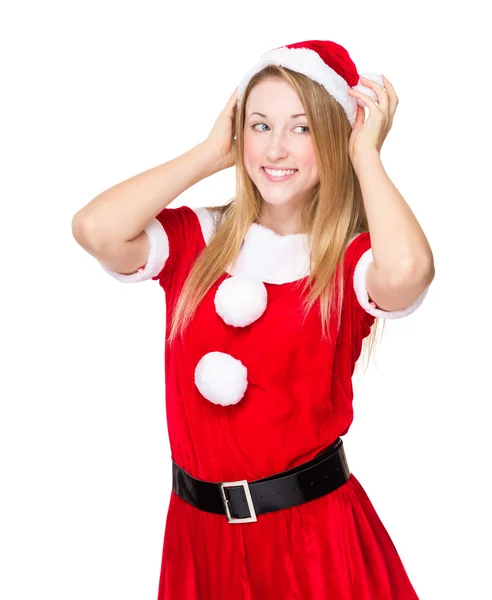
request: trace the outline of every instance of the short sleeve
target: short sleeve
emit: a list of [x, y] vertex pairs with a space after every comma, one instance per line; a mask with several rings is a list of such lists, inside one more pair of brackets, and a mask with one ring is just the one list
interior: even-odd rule
[[406, 317], [415, 311], [422, 303], [428, 291], [427, 287], [418, 298], [410, 305], [402, 309], [394, 311], [387, 311], [379, 308], [370, 300], [366, 284], [366, 276], [369, 265], [373, 260], [370, 236], [369, 232], [363, 232], [353, 238], [347, 249], [347, 262], [346, 260], [348, 290], [349, 294], [353, 295], [353, 307], [355, 312], [359, 314], [360, 318], [367, 321], [373, 321], [375, 317], [386, 319], [396, 319]]
[[114, 271], [100, 263], [104, 270], [110, 275], [119, 281], [126, 283], [131, 283], [149, 280], [156, 280], [162, 282], [174, 272], [180, 260], [184, 260], [189, 252], [193, 250], [192, 241], [197, 239], [200, 225], [196, 212], [190, 207], [185, 205], [175, 208], [166, 207], [146, 226], [145, 231], [149, 239], [149, 252], [146, 264], [141, 266], [135, 273], [125, 274]]

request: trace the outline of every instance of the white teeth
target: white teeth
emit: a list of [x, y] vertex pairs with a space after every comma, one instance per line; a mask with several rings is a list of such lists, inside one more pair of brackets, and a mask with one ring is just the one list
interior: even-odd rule
[[276, 177], [285, 176], [285, 175], [294, 173], [297, 170], [274, 170], [264, 167], [264, 170], [269, 174]]

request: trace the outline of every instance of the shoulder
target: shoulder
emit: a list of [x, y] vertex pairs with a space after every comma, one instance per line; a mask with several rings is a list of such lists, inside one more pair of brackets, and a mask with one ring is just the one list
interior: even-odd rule
[[189, 240], [191, 235], [195, 233], [201, 232], [206, 243], [207, 243], [215, 231], [221, 211], [219, 207], [193, 207], [186, 205], [182, 205], [177, 207], [166, 207], [157, 215], [155, 219], [162, 227], [168, 236], [179, 236], [180, 233], [184, 238]]
[[354, 234], [349, 240], [346, 248], [345, 255], [348, 257], [352, 257], [370, 248], [371, 244], [370, 233], [367, 231]]
[[195, 207], [191, 209], [197, 218], [205, 243], [208, 243], [216, 230], [221, 216], [221, 211], [219, 207], [203, 207]]
[[372, 257], [371, 248], [371, 239], [368, 231], [365, 231], [354, 234], [349, 240], [346, 247], [343, 260], [344, 268], [353, 273], [357, 266]]

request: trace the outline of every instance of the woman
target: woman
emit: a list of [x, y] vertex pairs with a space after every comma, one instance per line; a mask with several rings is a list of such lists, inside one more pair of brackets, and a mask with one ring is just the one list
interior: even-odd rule
[[[377, 319], [400, 318], [412, 313], [423, 301], [434, 274], [432, 252], [417, 220], [382, 168], [380, 151], [399, 102], [389, 81], [376, 75], [362, 80], [345, 48], [331, 41], [307, 41], [271, 50], [245, 75], [205, 140], [181, 156], [115, 186], [96, 197], [73, 218], [75, 239], [120, 282], [157, 281], [165, 293], [167, 313], [165, 356], [167, 424], [172, 454], [173, 484], [166, 524], [158, 600], [257, 599], [407, 600], [417, 598], [394, 545], [360, 483], [349, 470], [341, 438], [348, 430], [353, 419], [351, 378], [365, 338], [374, 335]], [[199, 180], [235, 164], [237, 177], [236, 196], [224, 206], [167, 208], [173, 199]]]

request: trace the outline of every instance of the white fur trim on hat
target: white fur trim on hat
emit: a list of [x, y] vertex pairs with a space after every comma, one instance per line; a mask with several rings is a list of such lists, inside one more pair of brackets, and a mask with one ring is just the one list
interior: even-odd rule
[[240, 360], [234, 358], [229, 354], [217, 351], [213, 351], [206, 354], [201, 358], [196, 367], [194, 376], [195, 384], [200, 392], [206, 399], [215, 404], [226, 406], [235, 404], [241, 400], [247, 388], [248, 383], [247, 376], [247, 370]]
[[154, 218], [145, 229], [150, 244], [148, 258], [145, 266], [130, 274], [120, 273], [110, 269], [103, 264], [99, 263], [107, 273], [121, 282], [127, 283], [138, 282], [150, 279], [161, 272], [169, 255], [169, 240], [164, 228], [158, 219]]
[[390, 319], [402, 318], [414, 312], [420, 305], [423, 301], [429, 289], [427, 287], [422, 294], [410, 305], [403, 309], [395, 311], [387, 311], [376, 308], [370, 304], [369, 297], [366, 285], [366, 276], [369, 265], [373, 260], [373, 254], [371, 249], [363, 253], [358, 262], [354, 271], [353, 282], [356, 295], [360, 305], [370, 314], [376, 317]]
[[256, 321], [265, 311], [267, 304], [267, 291], [263, 282], [257, 279], [238, 276], [231, 276], [222, 281], [217, 290], [214, 300], [216, 310], [219, 315], [227, 324], [238, 327], [244, 327]]
[[[254, 75], [270, 64], [282, 66], [303, 74], [322, 85], [339, 103], [344, 110], [350, 123], [354, 126], [357, 114], [357, 104], [364, 106], [360, 100], [348, 94], [349, 86], [346, 80], [327, 64], [323, 60], [317, 52], [309, 48], [294, 48], [282, 47], [270, 51], [261, 56], [257, 62], [244, 76], [239, 84], [237, 92], [238, 103], [240, 102], [249, 81]], [[359, 82], [353, 89], [369, 96], [376, 102], [378, 97], [373, 90], [363, 85]], [[365, 73], [360, 76], [373, 80], [383, 87], [384, 83], [380, 74], [370, 73]]]

